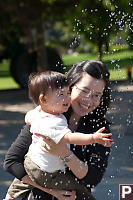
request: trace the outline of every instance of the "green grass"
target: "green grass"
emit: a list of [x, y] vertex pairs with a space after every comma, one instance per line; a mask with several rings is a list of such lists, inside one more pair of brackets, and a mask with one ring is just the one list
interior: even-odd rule
[[71, 66], [75, 63], [79, 62], [80, 61], [91, 59], [92, 60], [96, 60], [97, 58], [97, 56], [93, 54], [89, 54], [83, 53], [85, 54], [80, 54], [76, 56], [72, 55], [68, 55], [62, 56], [63, 61], [66, 66]]
[[[110, 79], [111, 81], [120, 80], [127, 80], [128, 76], [127, 77], [127, 72], [126, 67], [128, 66], [132, 66], [132, 80], [133, 78], [133, 51], [131, 51], [124, 49], [125, 50], [113, 51], [108, 54], [110, 55], [103, 55], [103, 61], [106, 65], [110, 72]], [[9, 68], [9, 61], [4, 60], [1, 64], [0, 62], [0, 90], [7, 89], [14, 89], [19, 88], [19, 86], [10, 75]], [[95, 54], [87, 54], [83, 53], [85, 54], [71, 55], [66, 55], [62, 56], [63, 61], [65, 66], [67, 66], [67, 70], [75, 63], [81, 61], [90, 59], [91, 60], [97, 60], [97, 55]]]
[[[128, 65], [133, 65], [133, 51], [129, 51], [125, 50], [126, 51], [113, 52], [108, 55], [103, 55], [103, 62], [107, 65], [108, 69], [115, 69], [116, 65], [119, 65], [121, 69], [122, 68]], [[64, 62], [65, 65], [70, 66], [75, 63], [79, 61], [88, 60], [88, 59], [93, 60], [97, 60], [97, 55], [95, 54], [80, 54], [76, 56], [72, 55], [68, 55], [62, 56], [62, 58]]]
[[1, 64], [0, 62], [0, 90], [11, 89], [15, 89], [19, 88], [19, 86], [15, 81], [10, 75], [9, 68], [9, 61], [4, 60]]
[[3, 77], [1, 78], [0, 76], [0, 90], [11, 89], [15, 89], [19, 88], [19, 86], [14, 80], [12, 77]]
[[[123, 50], [119, 51], [113, 51], [108, 55], [103, 55], [103, 61], [106, 65], [110, 73], [110, 81], [121, 80], [127, 80], [128, 77], [127, 72], [127, 66], [131, 66], [132, 68], [132, 79], [133, 77], [133, 51]], [[88, 60], [88, 59], [93, 60], [97, 60], [97, 55], [91, 54], [80, 54], [75, 56], [73, 55], [66, 55], [62, 57], [63, 60], [65, 65], [68, 66], [68, 70], [71, 66], [71, 65], [79, 61]]]

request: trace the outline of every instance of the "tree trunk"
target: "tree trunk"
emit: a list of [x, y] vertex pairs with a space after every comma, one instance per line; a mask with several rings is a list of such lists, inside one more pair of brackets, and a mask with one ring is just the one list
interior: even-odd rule
[[102, 43], [100, 41], [98, 44], [98, 60], [101, 61], [102, 61]]
[[105, 41], [105, 50], [108, 54], [109, 50], [109, 45], [108, 41]]
[[102, 61], [102, 48], [100, 47], [98, 47], [98, 60]]
[[46, 49], [44, 44], [45, 40], [44, 35], [43, 23], [42, 23], [40, 18], [37, 22], [37, 27], [36, 25], [37, 33], [36, 43], [37, 49], [37, 71], [39, 72], [46, 71], [48, 68], [47, 58], [47, 54]]

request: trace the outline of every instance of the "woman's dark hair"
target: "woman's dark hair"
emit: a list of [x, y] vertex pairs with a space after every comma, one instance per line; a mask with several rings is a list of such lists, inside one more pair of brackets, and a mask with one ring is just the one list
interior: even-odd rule
[[103, 117], [104, 117], [109, 106], [110, 100], [110, 95], [109, 78], [110, 75], [105, 65], [100, 61], [89, 60], [85, 61], [79, 62], [75, 64], [74, 64], [70, 70], [68, 71], [67, 76], [68, 82], [71, 89], [83, 76], [85, 72], [92, 76], [93, 77], [97, 79], [104, 80], [105, 82], [105, 89], [104, 89], [100, 104], [92, 113], [93, 114], [88, 114], [94, 119], [99, 119]]
[[50, 89], [54, 90], [55, 89], [64, 88], [62, 87], [68, 86], [68, 82], [66, 76], [58, 72], [50, 71], [45, 71], [47, 72], [42, 72], [34, 73], [30, 74], [29, 79], [28, 85], [29, 91], [29, 98], [33, 100], [33, 101], [37, 106], [39, 103], [39, 98], [40, 94], [46, 94], [46, 92]]

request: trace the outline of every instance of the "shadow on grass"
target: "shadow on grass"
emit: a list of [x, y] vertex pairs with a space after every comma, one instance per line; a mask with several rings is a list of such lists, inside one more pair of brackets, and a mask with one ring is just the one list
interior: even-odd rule
[[2, 71], [1, 70], [0, 75], [1, 78], [6, 77], [6, 78], [10, 77], [10, 73], [7, 71]]

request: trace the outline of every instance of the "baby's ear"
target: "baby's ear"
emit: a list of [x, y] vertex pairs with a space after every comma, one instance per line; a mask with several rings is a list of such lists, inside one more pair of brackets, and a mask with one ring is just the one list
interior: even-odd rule
[[44, 94], [40, 94], [39, 97], [39, 102], [42, 103], [46, 103], [46, 96]]

